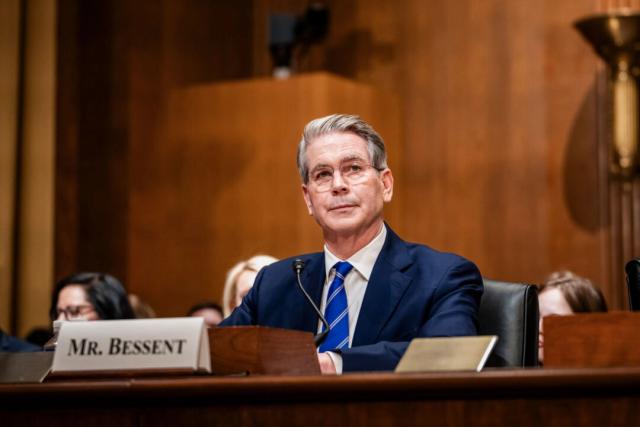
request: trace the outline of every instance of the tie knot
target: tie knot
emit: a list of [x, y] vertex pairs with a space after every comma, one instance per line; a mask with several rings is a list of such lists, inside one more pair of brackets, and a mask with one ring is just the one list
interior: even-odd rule
[[344, 279], [349, 272], [350, 272], [353, 267], [349, 262], [343, 261], [339, 261], [341, 262], [336, 263], [334, 267], [335, 267], [336, 273], [340, 275]]

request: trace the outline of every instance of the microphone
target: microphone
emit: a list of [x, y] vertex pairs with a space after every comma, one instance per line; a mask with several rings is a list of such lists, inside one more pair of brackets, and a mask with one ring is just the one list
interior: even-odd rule
[[299, 259], [295, 259], [292, 265], [293, 269], [296, 274], [297, 278], [297, 284], [299, 288], [303, 293], [307, 300], [313, 308], [317, 314], [324, 325], [324, 331], [314, 336], [315, 344], [317, 348], [324, 340], [329, 332], [330, 326], [326, 319], [321, 312], [317, 306], [304, 288], [301, 282], [301, 273], [305, 266], [304, 260]]

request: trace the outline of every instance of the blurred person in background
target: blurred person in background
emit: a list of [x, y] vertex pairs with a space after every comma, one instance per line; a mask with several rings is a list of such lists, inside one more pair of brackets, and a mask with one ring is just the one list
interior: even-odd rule
[[266, 255], [256, 255], [245, 261], [239, 262], [228, 271], [223, 292], [223, 304], [224, 318], [228, 317], [235, 308], [241, 304], [242, 300], [252, 287], [258, 272], [264, 267], [278, 261], [276, 258]]
[[119, 280], [109, 274], [97, 272], [81, 272], [66, 277], [57, 282], [53, 291], [50, 312], [50, 320], [100, 320], [123, 319], [134, 319], [135, 315], [128, 298], [126, 290]]
[[575, 313], [600, 312], [607, 312], [607, 305], [601, 290], [588, 279], [581, 277], [570, 271], [559, 271], [551, 274], [543, 284], [538, 287], [539, 311], [539, 338], [538, 342], [539, 364], [543, 364], [543, 351], [544, 343], [543, 322], [545, 317], [553, 315], [571, 315]]

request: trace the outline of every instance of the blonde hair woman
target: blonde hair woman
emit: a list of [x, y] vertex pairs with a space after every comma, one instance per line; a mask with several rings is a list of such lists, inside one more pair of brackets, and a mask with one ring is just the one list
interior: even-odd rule
[[235, 308], [241, 304], [243, 298], [250, 290], [259, 271], [264, 267], [278, 260], [274, 257], [266, 255], [257, 255], [247, 260], [239, 262], [228, 271], [223, 293], [223, 302], [224, 318], [228, 317]]

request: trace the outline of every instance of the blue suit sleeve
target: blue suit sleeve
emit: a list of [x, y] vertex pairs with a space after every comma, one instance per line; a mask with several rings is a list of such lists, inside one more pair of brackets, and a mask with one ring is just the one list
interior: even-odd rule
[[[477, 335], [477, 315], [479, 304], [483, 289], [482, 280], [480, 273], [474, 264], [466, 260], [462, 260], [450, 267], [438, 282], [431, 301], [426, 309], [427, 313], [424, 321], [414, 337], [436, 337]], [[344, 372], [353, 371], [393, 370], [406, 350], [410, 341], [383, 341], [373, 344], [349, 348], [341, 351]]]

